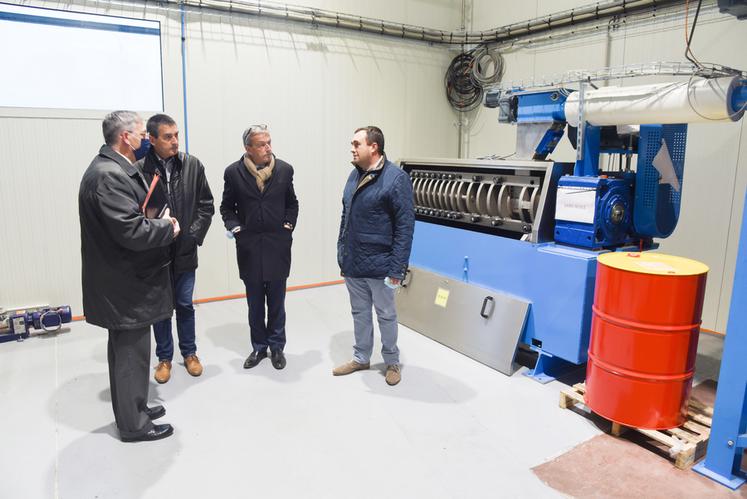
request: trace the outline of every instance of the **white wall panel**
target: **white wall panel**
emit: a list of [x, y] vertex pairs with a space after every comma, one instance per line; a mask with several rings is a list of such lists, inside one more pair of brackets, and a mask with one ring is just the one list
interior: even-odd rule
[[75, 314], [80, 312], [80, 243], [77, 204], [78, 187], [82, 174], [100, 145], [101, 120], [72, 119], [12, 118], [2, 117], [0, 121], [0, 167], [2, 174], [0, 185], [0, 212], [2, 216], [2, 243], [0, 247], [0, 303], [3, 307], [22, 306], [38, 303], [57, 305], [71, 303], [76, 304]]
[[[722, 275], [716, 326], [720, 331], [725, 331], [728, 322], [731, 303], [731, 292], [733, 285], [740, 234], [741, 223], [745, 215], [743, 211], [747, 186], [747, 143], [747, 123], [742, 119], [740, 134], [740, 148], [738, 156], [739, 161], [733, 181], [729, 229], [727, 236], [724, 257], [724, 269]], [[727, 178], [727, 183], [718, 187], [718, 192], [728, 192], [729, 183]], [[736, 306], [745, 306], [743, 303]]]
[[494, 28], [508, 25], [536, 17], [538, 14], [538, 4], [537, 0], [516, 1], [509, 1], [471, 0], [470, 18], [471, 22], [471, 29], [477, 31], [487, 30]]
[[[342, 187], [350, 171], [349, 141], [356, 126], [376, 123], [385, 131], [388, 156], [394, 160], [402, 156], [455, 156], [457, 144], [454, 117], [443, 96], [443, 72], [451, 56], [445, 50], [424, 44], [255, 18], [190, 12], [187, 16], [187, 102], [190, 152], [204, 162], [216, 203], [216, 215], [201, 252], [195, 298], [215, 297], [244, 291], [236, 267], [234, 243], [226, 238], [217, 209], [222, 191], [224, 168], [242, 155], [241, 134], [246, 126], [257, 123], [270, 124], [276, 155], [294, 165], [301, 212], [294, 240], [291, 286], [339, 279], [335, 256]], [[0, 109], [0, 167], [3, 171], [0, 198], [6, 236], [1, 248], [0, 271], [4, 284], [0, 289], [0, 307], [39, 302], [70, 303], [76, 315], [82, 313], [80, 285], [80, 249], [76, 194], [81, 176], [102, 143], [100, 121], [105, 113], [35, 109]], [[129, 7], [92, 2], [74, 2], [61, 6], [55, 2], [31, 2], [35, 5], [104, 14], [153, 19], [161, 21], [165, 112], [175, 118], [184, 135], [179, 12], [150, 5]], [[346, 3], [352, 13], [416, 24], [428, 1], [393, 1], [385, 2], [306, 2], [331, 11]], [[459, 6], [441, 0], [422, 19], [426, 25], [449, 27], [459, 23]]]

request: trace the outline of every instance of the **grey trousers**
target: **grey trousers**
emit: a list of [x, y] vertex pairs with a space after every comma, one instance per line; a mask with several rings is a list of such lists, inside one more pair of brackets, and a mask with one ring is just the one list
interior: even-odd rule
[[149, 363], [151, 344], [150, 326], [132, 330], [109, 330], [108, 351], [109, 374], [112, 405], [116, 423], [121, 437], [130, 438], [140, 436], [152, 429], [153, 424], [145, 412], [148, 397], [149, 381]]
[[375, 308], [381, 336], [382, 346], [382, 355], [386, 365], [399, 364], [399, 350], [397, 346], [398, 327], [394, 295], [394, 291], [385, 285], [383, 279], [345, 277], [345, 282], [349, 293], [354, 326], [355, 345], [354, 350], [354, 360], [359, 363], [369, 363], [372, 354], [374, 341], [373, 335], [374, 329], [373, 324], [372, 307]]

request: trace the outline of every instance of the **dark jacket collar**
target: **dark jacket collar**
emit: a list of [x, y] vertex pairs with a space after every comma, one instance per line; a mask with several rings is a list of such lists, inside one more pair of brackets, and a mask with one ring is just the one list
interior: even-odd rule
[[[152, 175], [155, 173], [156, 169], [161, 169], [161, 163], [153, 147], [151, 147], [144, 160], [142, 166], [143, 172]], [[174, 157], [174, 169], [181, 169], [184, 156], [180, 150]], [[162, 176], [164, 176], [166, 172], [161, 171]]]
[[137, 167], [128, 161], [129, 160], [117, 152], [107, 145], [103, 145], [99, 152], [100, 155], [112, 160], [115, 161], [130, 178], [137, 178], [147, 190], [148, 184]]
[[137, 168], [133, 164], [129, 162], [127, 158], [115, 151], [114, 149], [107, 145], [103, 145], [100, 150], [99, 154], [118, 163], [127, 174], [127, 175], [131, 177], [137, 174], [138, 172]]

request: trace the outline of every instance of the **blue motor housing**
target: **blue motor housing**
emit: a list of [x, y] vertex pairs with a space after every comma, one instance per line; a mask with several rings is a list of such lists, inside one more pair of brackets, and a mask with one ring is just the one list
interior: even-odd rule
[[625, 244], [633, 241], [632, 231], [633, 183], [635, 177], [631, 174], [620, 178], [581, 176], [564, 176], [559, 179], [555, 221], [554, 241], [586, 248], [601, 248]]

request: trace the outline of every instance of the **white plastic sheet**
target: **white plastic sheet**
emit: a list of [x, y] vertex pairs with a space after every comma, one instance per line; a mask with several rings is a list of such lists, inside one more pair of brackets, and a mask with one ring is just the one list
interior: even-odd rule
[[[646, 124], [681, 124], [725, 120], [738, 121], [744, 111], [731, 108], [731, 96], [737, 81], [737, 77], [724, 77], [712, 79], [704, 79], [698, 78], [682, 82], [626, 87], [608, 87], [597, 89], [589, 89], [585, 90], [584, 114], [587, 123], [598, 126]], [[579, 92], [574, 92], [568, 96], [565, 106], [566, 121], [573, 126], [579, 126]]]

